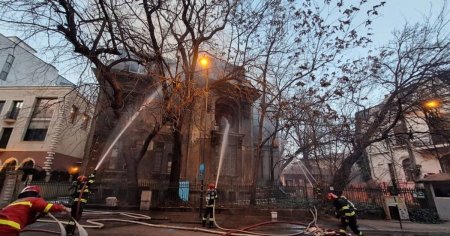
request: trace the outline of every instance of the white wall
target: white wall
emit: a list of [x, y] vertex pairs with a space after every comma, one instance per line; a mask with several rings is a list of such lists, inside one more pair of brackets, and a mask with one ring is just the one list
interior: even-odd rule
[[[389, 183], [391, 179], [389, 171], [388, 164], [393, 163], [395, 167], [397, 176], [399, 182], [406, 182], [406, 179], [402, 164], [402, 161], [410, 157], [406, 145], [397, 145], [393, 141], [389, 150], [384, 140], [373, 144], [367, 148], [371, 173], [372, 178], [376, 181]], [[417, 165], [421, 165], [421, 177], [428, 173], [438, 173], [442, 170], [440, 164], [437, 158], [425, 151], [426, 146], [433, 148], [430, 144], [431, 140], [430, 135], [426, 133], [429, 131], [428, 126], [425, 121], [423, 113], [418, 111], [413, 114], [407, 114], [405, 118], [406, 122], [406, 127], [414, 131], [413, 140], [407, 140], [411, 142], [415, 159]]]
[[[87, 112], [92, 118], [92, 108], [87, 106], [86, 102], [82, 99], [74, 92], [72, 87], [0, 87], [0, 99], [6, 102], [0, 114], [0, 129], [7, 127], [14, 128], [7, 146], [7, 151], [48, 151], [51, 139], [55, 132], [55, 127], [60, 120], [63, 124], [61, 134], [56, 148], [56, 152], [67, 155], [79, 158], [83, 158], [84, 149], [89, 129], [83, 130], [80, 128], [82, 123], [80, 114], [75, 124], [69, 124], [70, 109], [72, 104], [76, 104], [80, 109], [80, 113]], [[62, 103], [58, 105], [53, 114], [46, 137], [44, 141], [23, 141], [24, 136], [28, 127], [36, 100], [41, 97], [50, 98], [56, 98], [64, 102], [64, 107]], [[10, 109], [14, 100], [23, 101], [23, 107], [19, 113], [17, 120], [14, 122], [5, 122], [3, 119], [4, 116]], [[59, 109], [64, 108], [62, 120], [58, 118]]]
[[[407, 158], [410, 158], [407, 149], [404, 147], [399, 146], [392, 148], [392, 155], [390, 152], [376, 153], [369, 154], [369, 163], [372, 177], [375, 181], [380, 182], [384, 182], [389, 183], [391, 180], [388, 165], [393, 162], [396, 170], [397, 176], [399, 182], [406, 182], [405, 172], [403, 171], [402, 161]], [[428, 173], [439, 173], [441, 170], [440, 164], [437, 158], [434, 157], [421, 152], [413, 151], [417, 166], [418, 165], [421, 165], [421, 177]]]
[[34, 51], [27, 50], [1, 34], [0, 35], [0, 70], [2, 69], [9, 54], [13, 54], [15, 58], [6, 80], [0, 80], [0, 86], [37, 86], [54, 85], [58, 78], [58, 70], [51, 65], [46, 63], [34, 55]]

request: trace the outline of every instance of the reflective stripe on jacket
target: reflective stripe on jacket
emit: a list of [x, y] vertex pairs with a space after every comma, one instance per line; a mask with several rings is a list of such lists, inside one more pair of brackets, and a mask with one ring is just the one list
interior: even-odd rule
[[209, 190], [209, 188], [206, 194], [206, 207], [213, 207], [215, 203], [215, 199], [216, 201], [218, 197], [217, 191], [215, 189], [213, 190]]
[[26, 226], [35, 222], [38, 213], [59, 212], [64, 211], [64, 206], [59, 204], [52, 204], [47, 202], [41, 198], [35, 197], [27, 197], [19, 199], [0, 210], [0, 226], [7, 226], [18, 230], [22, 229]]
[[354, 208], [352, 203], [348, 200], [345, 197], [341, 196], [333, 202], [334, 207], [335, 205], [336, 211], [336, 215], [339, 217], [348, 217], [355, 216], [356, 214], [355, 208]]

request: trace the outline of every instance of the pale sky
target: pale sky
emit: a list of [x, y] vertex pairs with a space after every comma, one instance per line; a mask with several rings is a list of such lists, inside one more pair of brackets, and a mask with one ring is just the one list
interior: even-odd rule
[[[387, 43], [391, 37], [391, 32], [396, 28], [401, 28], [405, 22], [415, 23], [422, 20], [424, 16], [428, 16], [430, 12], [437, 14], [442, 8], [446, 0], [385, 0], [386, 2], [385, 6], [379, 9], [379, 18], [374, 20], [372, 26], [374, 35], [372, 39], [375, 47]], [[74, 70], [67, 70], [67, 64], [63, 63], [53, 63], [58, 69], [63, 76], [75, 83], [77, 82], [78, 78], [74, 72]], [[27, 43], [38, 51], [38, 56], [44, 60], [48, 59], [45, 54], [39, 53], [39, 49], [44, 46], [41, 44], [46, 42], [46, 39], [35, 39], [31, 40], [26, 40]], [[20, 33], [9, 28], [4, 25], [0, 25], [0, 33], [9, 36], [15, 35], [21, 37]], [[365, 12], [361, 12], [361, 14], [365, 14]]]

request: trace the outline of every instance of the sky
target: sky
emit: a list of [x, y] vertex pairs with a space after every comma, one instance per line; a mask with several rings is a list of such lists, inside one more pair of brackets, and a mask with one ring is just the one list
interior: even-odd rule
[[[446, 0], [385, 0], [386, 2], [385, 6], [379, 10], [379, 17], [373, 21], [372, 27], [374, 35], [372, 39], [375, 47], [380, 46], [388, 42], [391, 38], [391, 32], [395, 29], [401, 28], [406, 22], [413, 23], [420, 21], [431, 12], [436, 15], [442, 8]], [[60, 72], [63, 76], [77, 84], [79, 77], [76, 72], [78, 70], [80, 71], [86, 68], [79, 67], [74, 69], [69, 67], [66, 63], [59, 63], [51, 62]], [[38, 51], [38, 56], [45, 61], [50, 61], [53, 56], [48, 54], [46, 55], [41, 52], [39, 54], [39, 49], [45, 46], [46, 39], [41, 39], [37, 38], [37, 39], [26, 40], [27, 43]], [[0, 25], [0, 33], [9, 36], [15, 35], [20, 37], [20, 32], [17, 32], [10, 28], [4, 25]], [[357, 1], [355, 0], [347, 0], [350, 1]], [[361, 14], [365, 14], [362, 11]]]

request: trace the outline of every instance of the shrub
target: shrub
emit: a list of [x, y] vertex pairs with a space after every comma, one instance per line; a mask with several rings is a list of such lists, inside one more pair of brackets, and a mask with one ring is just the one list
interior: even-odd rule
[[441, 222], [437, 213], [434, 209], [433, 209], [413, 208], [408, 210], [410, 219], [413, 222], [427, 223], [432, 224], [436, 224]]

